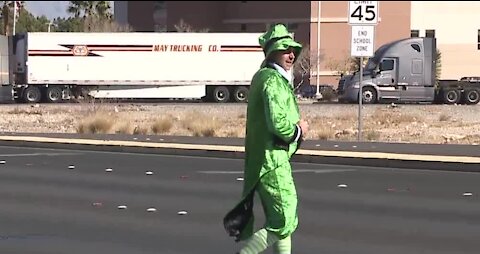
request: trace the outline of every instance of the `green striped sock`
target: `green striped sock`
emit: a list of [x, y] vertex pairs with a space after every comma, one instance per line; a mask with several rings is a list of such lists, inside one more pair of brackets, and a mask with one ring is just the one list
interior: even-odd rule
[[289, 236], [276, 242], [273, 246], [274, 250], [274, 254], [291, 254], [291, 237]]
[[255, 254], [260, 253], [279, 240], [279, 238], [274, 234], [270, 232], [269, 233], [266, 229], [262, 229], [258, 231], [252, 236], [248, 240], [246, 244], [240, 252], [240, 254]]

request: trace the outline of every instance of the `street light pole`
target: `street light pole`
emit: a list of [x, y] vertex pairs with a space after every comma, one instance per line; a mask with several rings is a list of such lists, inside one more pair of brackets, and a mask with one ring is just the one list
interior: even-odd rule
[[48, 26], [48, 31], [50, 34], [51, 30], [51, 26], [54, 25], [52, 22], [50, 22], [45, 24], [49, 25]]
[[317, 1], [317, 48], [317, 54], [316, 59], [317, 57], [316, 66], [317, 66], [316, 71], [316, 87], [317, 85], [316, 92], [316, 98], [319, 99], [321, 95], [319, 90], [320, 80], [320, 39], [321, 15], [321, 1]]
[[16, 27], [17, 11], [17, 1], [14, 1], [14, 13], [13, 28], [13, 35], [15, 35], [16, 31]]

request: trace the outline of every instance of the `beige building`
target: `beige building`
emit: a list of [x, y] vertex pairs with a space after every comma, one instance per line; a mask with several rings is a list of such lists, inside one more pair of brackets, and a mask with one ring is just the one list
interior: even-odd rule
[[442, 2], [412, 1], [411, 22], [412, 36], [429, 36], [436, 37], [437, 41], [437, 47], [441, 54], [442, 69], [440, 79], [459, 79], [465, 76], [480, 76], [480, 2], [470, 1]]
[[[344, 61], [350, 57], [351, 28], [348, 22], [348, 1], [285, 1], [281, 2], [259, 1], [159, 1], [115, 1], [115, 18], [118, 22], [130, 24], [137, 31], [176, 31], [181, 21], [193, 27], [196, 31], [206, 29], [212, 32], [263, 32], [270, 24], [281, 22], [287, 24], [290, 30], [295, 33], [296, 38], [310, 49], [311, 69], [310, 84], [316, 85], [318, 72], [320, 83], [336, 86], [338, 82], [338, 71]], [[378, 1], [379, 16], [375, 31], [375, 48], [391, 41], [410, 36], [411, 8], [411, 1]], [[320, 56], [320, 65], [317, 73], [317, 56]]]

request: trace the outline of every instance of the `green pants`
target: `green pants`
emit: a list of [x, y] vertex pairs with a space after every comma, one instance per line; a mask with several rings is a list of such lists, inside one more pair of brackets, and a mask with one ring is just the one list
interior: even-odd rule
[[291, 169], [290, 163], [286, 162], [279, 167], [267, 173], [261, 178], [257, 188], [266, 218], [265, 229], [269, 231], [277, 234], [280, 239], [283, 239], [291, 235], [296, 229], [298, 225], [297, 208], [297, 195]]

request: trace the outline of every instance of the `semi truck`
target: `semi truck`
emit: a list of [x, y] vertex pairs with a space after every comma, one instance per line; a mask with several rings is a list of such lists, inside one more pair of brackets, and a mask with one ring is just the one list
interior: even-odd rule
[[[344, 75], [339, 81], [337, 92], [339, 102], [358, 102], [361, 96], [363, 104], [369, 104], [394, 101], [401, 102], [423, 103], [466, 104], [477, 104], [480, 100], [480, 80], [466, 77], [452, 80], [445, 80], [437, 79], [436, 74], [437, 49], [435, 38], [416, 37], [397, 40], [379, 47], [375, 52], [373, 57], [369, 59], [364, 69], [361, 84], [360, 83], [360, 73], [356, 72], [352, 75]], [[362, 94], [360, 95], [360, 84], [362, 87]]]
[[248, 98], [248, 89], [252, 78], [264, 59], [264, 54], [258, 42], [260, 33], [181, 33], [171, 32], [159, 33], [139, 32], [117, 33], [32, 32], [0, 37], [1, 67], [0, 79], [2, 99], [10, 97], [16, 102], [28, 103], [47, 102], [55, 103], [76, 98], [87, 97], [110, 99], [200, 99], [207, 101], [222, 103], [227, 102], [246, 102]]

